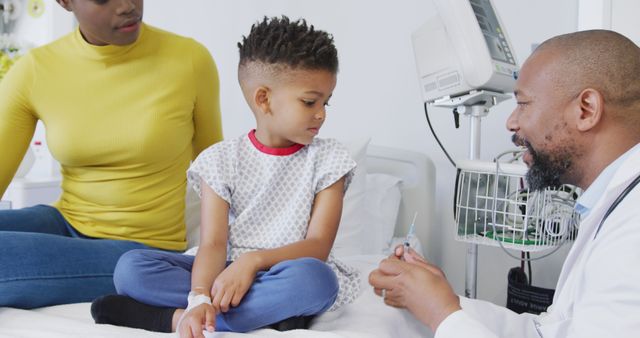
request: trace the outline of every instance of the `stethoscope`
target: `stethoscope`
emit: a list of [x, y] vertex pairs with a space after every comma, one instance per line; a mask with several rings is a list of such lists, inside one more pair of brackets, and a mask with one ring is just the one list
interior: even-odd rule
[[634, 179], [616, 199], [611, 205], [600, 222], [597, 228], [594, 236], [594, 240], [595, 240], [603, 224], [608, 217], [616, 208], [619, 204], [633, 189], [640, 181], [640, 175]]

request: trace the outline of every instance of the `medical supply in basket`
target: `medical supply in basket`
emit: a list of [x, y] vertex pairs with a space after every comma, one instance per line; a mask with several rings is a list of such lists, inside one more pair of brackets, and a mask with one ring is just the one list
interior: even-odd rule
[[[579, 216], [574, 210], [574, 204], [580, 193], [578, 188], [568, 185], [535, 191], [528, 188], [525, 178], [527, 168], [518, 158], [522, 151], [504, 152], [493, 162], [471, 161], [457, 161], [459, 172], [457, 184], [455, 209], [456, 231], [456, 239], [465, 242], [495, 246], [529, 252], [557, 249], [562, 244], [575, 238], [578, 228]], [[507, 154], [515, 154], [513, 161], [500, 161], [500, 157]]]

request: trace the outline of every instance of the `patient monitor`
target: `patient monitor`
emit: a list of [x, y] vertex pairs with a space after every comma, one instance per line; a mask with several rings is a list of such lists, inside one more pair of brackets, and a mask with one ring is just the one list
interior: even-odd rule
[[[412, 34], [414, 50], [426, 117], [431, 128], [427, 106], [444, 107], [452, 108], [456, 122], [459, 114], [467, 115], [470, 121], [469, 160], [478, 160], [480, 156], [480, 146], [481, 118], [487, 116], [490, 108], [500, 102], [510, 98], [509, 93], [513, 91], [517, 70], [517, 63], [510, 42], [494, 8], [491, 0], [434, 0], [438, 13]], [[475, 243], [468, 246], [466, 263], [465, 297], [476, 298], [477, 260], [478, 249]], [[454, 166], [454, 161], [449, 157]]]
[[511, 44], [491, 1], [492, 0], [434, 0], [438, 13], [412, 34], [413, 45], [421, 89], [424, 101], [430, 103], [438, 99], [459, 96], [475, 90], [485, 90], [502, 93], [513, 91], [517, 69], [515, 56]]

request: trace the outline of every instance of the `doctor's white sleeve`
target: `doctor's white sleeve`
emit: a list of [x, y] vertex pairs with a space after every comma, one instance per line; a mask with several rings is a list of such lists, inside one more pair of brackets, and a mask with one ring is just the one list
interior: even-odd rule
[[484, 301], [460, 297], [462, 309], [448, 316], [439, 326], [435, 334], [435, 338], [453, 338], [464, 337], [487, 338], [510, 337], [535, 338], [540, 338], [534, 320], [538, 316], [530, 314], [518, 314], [503, 307]]

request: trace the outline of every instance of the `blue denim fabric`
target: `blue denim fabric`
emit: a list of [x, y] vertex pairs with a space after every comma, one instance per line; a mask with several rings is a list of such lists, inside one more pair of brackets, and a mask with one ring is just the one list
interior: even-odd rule
[[40, 205], [21, 209], [0, 211], [0, 307], [12, 307], [28, 309], [45, 306], [90, 301], [99, 296], [114, 293], [113, 272], [119, 257], [124, 253], [133, 249], [150, 248], [145, 245], [130, 241], [96, 239], [85, 236], [77, 231], [67, 222], [56, 208], [44, 205]]
[[[267, 271], [259, 271], [253, 284], [237, 307], [231, 307], [228, 312], [216, 316], [216, 331], [246, 332], [272, 324], [291, 317], [316, 315], [330, 308], [336, 298], [339, 286], [335, 274], [327, 264], [315, 258], [302, 258], [280, 262]], [[191, 273], [194, 257], [175, 253], [146, 250], [132, 250], [123, 255], [117, 265], [114, 276], [114, 281], [119, 294], [127, 295], [141, 302], [156, 306], [167, 307], [186, 308], [188, 295], [191, 285]]]

